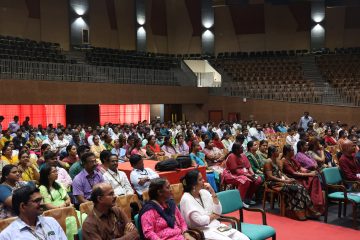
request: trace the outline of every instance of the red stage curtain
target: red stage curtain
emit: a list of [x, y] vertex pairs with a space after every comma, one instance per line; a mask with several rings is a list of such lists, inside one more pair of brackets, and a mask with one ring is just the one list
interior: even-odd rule
[[148, 122], [150, 119], [150, 105], [148, 104], [134, 104], [132, 105], [99, 105], [100, 119], [100, 124], [102, 124], [102, 126], [105, 122], [118, 123], [136, 123], [139, 121], [147, 120]]
[[66, 120], [65, 105], [0, 105], [0, 115], [3, 115], [5, 118], [2, 123], [3, 129], [7, 129], [9, 122], [13, 121], [13, 117], [16, 115], [19, 116], [19, 120], [20, 124], [24, 121], [26, 116], [30, 116], [30, 124], [36, 127], [41, 124], [45, 127], [51, 123], [55, 125], [60, 122], [62, 125], [66, 125]]

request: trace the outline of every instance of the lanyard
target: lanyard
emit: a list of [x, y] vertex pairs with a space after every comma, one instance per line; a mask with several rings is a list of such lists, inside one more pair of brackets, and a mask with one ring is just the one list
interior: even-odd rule
[[120, 180], [119, 180], [114, 176], [116, 175], [113, 175], [108, 169], [107, 171], [114, 180], [123, 188], [124, 188], [121, 183]]
[[45, 232], [43, 228], [42, 229], [42, 225], [40, 228], [44, 237], [45, 238], [43, 238], [36, 233], [35, 230], [31, 229], [32, 228], [27, 228], [28, 231], [38, 240], [47, 240], [47, 237]]

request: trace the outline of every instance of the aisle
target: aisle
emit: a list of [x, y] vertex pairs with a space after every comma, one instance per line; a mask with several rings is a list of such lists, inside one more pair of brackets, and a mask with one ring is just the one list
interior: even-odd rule
[[[288, 218], [268, 213], [267, 214], [267, 224], [275, 228], [277, 236], [277, 240], [319, 240], [317, 239], [326, 240], [338, 240], [342, 239], [351, 240], [360, 240], [360, 230], [356, 230], [349, 228], [328, 224], [318, 221], [307, 220], [302, 222], [293, 220]], [[260, 213], [244, 211], [244, 221], [248, 223], [254, 223], [259, 224], [262, 222]], [[238, 212], [230, 214], [230, 216], [239, 217]]]

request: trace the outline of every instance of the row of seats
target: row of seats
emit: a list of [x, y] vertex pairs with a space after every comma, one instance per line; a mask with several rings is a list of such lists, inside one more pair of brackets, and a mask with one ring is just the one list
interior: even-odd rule
[[342, 52], [332, 55], [324, 55], [316, 57], [316, 62], [319, 69], [324, 79], [329, 82], [330, 85], [335, 88], [337, 93], [344, 97], [348, 103], [351, 103], [360, 106], [360, 95], [358, 92], [360, 85], [360, 48], [354, 48], [345, 50], [344, 48]]
[[19, 60], [30, 61], [49, 62], [60, 63], [77, 63], [66, 59], [65, 55], [63, 55], [59, 44], [57, 43], [44, 42], [42, 41], [38, 42], [33, 40], [25, 39], [17, 37], [3, 36], [0, 35], [0, 58], [3, 59]]

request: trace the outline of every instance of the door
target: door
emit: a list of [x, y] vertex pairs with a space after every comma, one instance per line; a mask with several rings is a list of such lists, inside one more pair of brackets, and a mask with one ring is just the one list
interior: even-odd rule
[[223, 111], [219, 110], [213, 110], [209, 111], [209, 120], [210, 122], [214, 122], [216, 124], [220, 123], [223, 119]]

